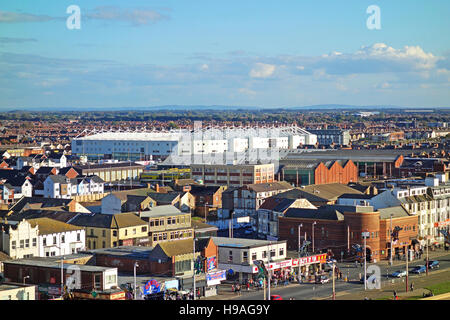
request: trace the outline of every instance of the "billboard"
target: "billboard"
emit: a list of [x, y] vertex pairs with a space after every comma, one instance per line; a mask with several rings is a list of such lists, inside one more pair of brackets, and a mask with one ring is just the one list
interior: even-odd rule
[[218, 271], [217, 271], [209, 273], [206, 274], [206, 278], [207, 284], [208, 286], [220, 284], [221, 281], [226, 279], [226, 270], [220, 270]]

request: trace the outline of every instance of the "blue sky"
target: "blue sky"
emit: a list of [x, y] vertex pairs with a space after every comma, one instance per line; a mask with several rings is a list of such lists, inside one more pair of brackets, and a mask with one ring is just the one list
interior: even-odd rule
[[[23, 108], [134, 107], [169, 105], [225, 105], [281, 107], [321, 104], [394, 105], [425, 107], [449, 107], [450, 90], [449, 1], [383, 0], [261, 1], [249, 0], [243, 1], [121, 0], [71, 0], [35, 1], [3, 1], [0, 5], [0, 110]], [[77, 4], [81, 11], [81, 30], [69, 30], [66, 26], [66, 7]], [[381, 14], [381, 30], [369, 30], [365, 24], [369, 16], [365, 11], [370, 4], [379, 6]]]

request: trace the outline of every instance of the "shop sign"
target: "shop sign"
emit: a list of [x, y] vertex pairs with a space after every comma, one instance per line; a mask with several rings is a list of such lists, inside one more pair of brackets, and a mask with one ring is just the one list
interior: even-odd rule
[[143, 294], [144, 292], [144, 295], [156, 293], [160, 292], [161, 287], [158, 281], [157, 281], [153, 279], [151, 280], [149, 280], [144, 287]]
[[287, 260], [279, 262], [269, 263], [267, 269], [270, 270], [279, 269], [289, 267], [293, 266], [292, 265], [292, 259], [288, 259], [290, 260]]
[[299, 265], [301, 266], [316, 263], [324, 263], [326, 262], [327, 254], [325, 253], [326, 254], [321, 254], [312, 256], [302, 257], [298, 259], [293, 259], [294, 261], [293, 265], [295, 266]]
[[450, 219], [447, 219], [447, 220], [439, 222], [435, 222], [434, 225], [434, 227], [442, 227], [450, 225]]
[[208, 286], [220, 284], [221, 281], [226, 279], [226, 270], [215, 271], [217, 272], [208, 273], [206, 274], [206, 278], [207, 284]]

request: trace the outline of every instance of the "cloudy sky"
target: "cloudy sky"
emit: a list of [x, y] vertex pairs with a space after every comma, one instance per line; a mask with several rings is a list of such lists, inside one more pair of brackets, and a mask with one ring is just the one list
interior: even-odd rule
[[[23, 108], [132, 107], [171, 105], [218, 105], [282, 107], [323, 104], [376, 105], [394, 105], [414, 107], [449, 107], [450, 90], [450, 0], [414, 0], [342, 0], [222, 1], [200, 0], [103, 0], [34, 0], [30, 1], [1, 1], [0, 9], [0, 110]], [[381, 30], [368, 30], [366, 22], [370, 15], [366, 11], [371, 4], [380, 7]], [[69, 5], [78, 5], [81, 12], [81, 28], [71, 30], [66, 26]]]

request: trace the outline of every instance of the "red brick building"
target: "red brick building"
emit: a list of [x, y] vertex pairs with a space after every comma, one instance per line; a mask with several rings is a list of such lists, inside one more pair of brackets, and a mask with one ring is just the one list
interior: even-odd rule
[[[388, 259], [390, 255], [390, 244], [391, 234], [390, 219], [392, 213], [392, 230], [397, 226], [403, 229], [398, 233], [399, 239], [393, 242], [393, 256], [406, 254], [406, 248], [417, 249], [418, 223], [418, 217], [409, 215], [402, 207], [392, 207], [375, 211], [369, 206], [351, 206], [330, 205], [314, 209], [303, 209], [293, 208], [288, 210], [283, 217], [279, 217], [279, 240], [287, 240], [288, 249], [294, 250], [298, 249], [298, 224], [304, 225], [300, 228], [302, 242], [305, 238], [305, 232], [307, 240], [313, 242], [312, 231], [314, 221], [314, 250], [322, 252], [329, 250], [335, 257], [340, 257], [342, 252], [346, 257], [357, 254], [361, 256], [363, 253], [357, 253], [353, 247], [355, 245], [363, 246], [362, 232], [369, 232], [369, 237], [366, 241], [367, 255], [370, 260]], [[313, 248], [311, 243], [310, 250]]]

